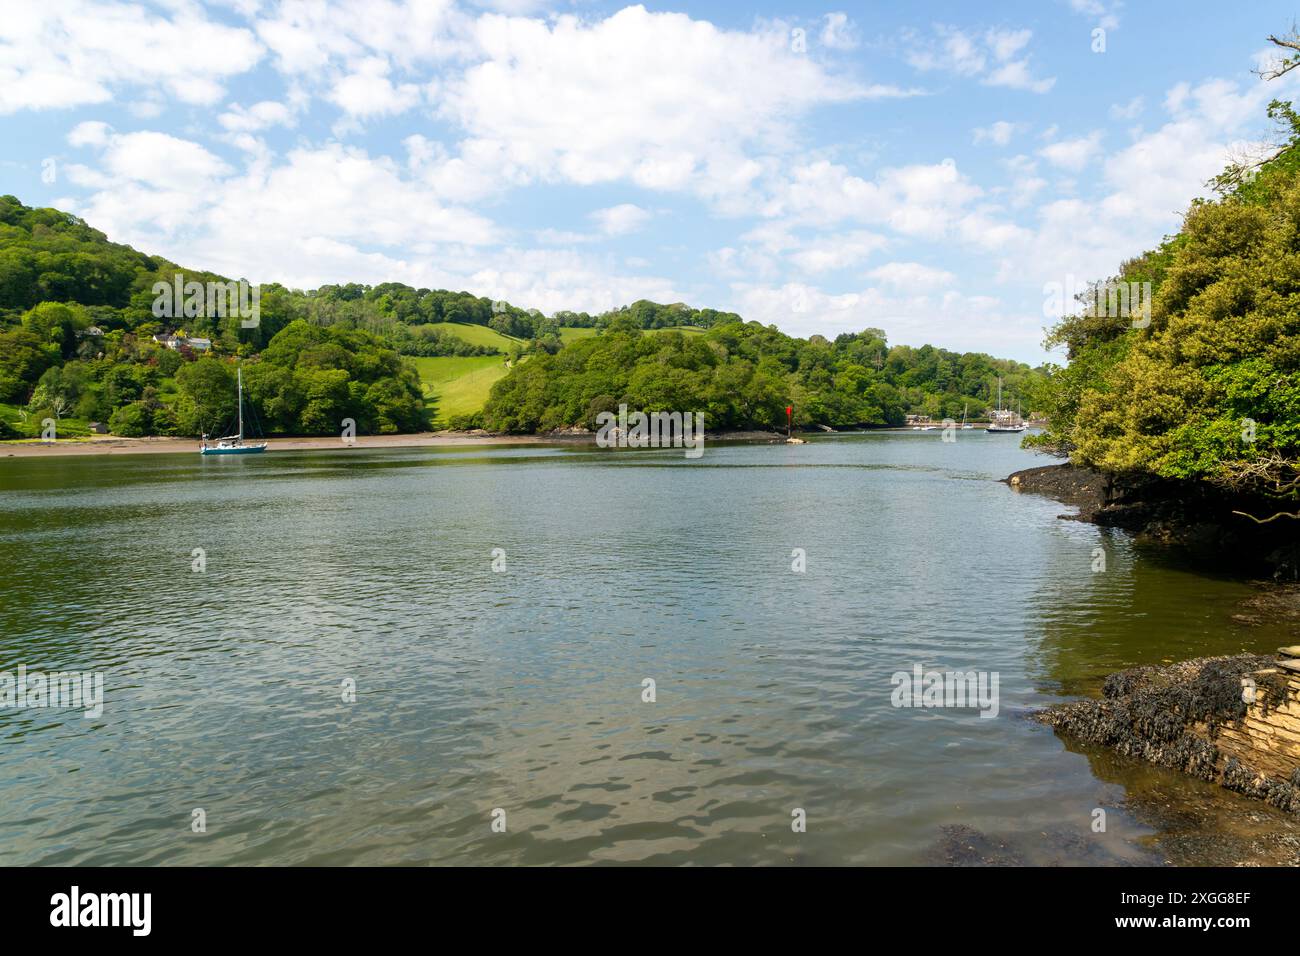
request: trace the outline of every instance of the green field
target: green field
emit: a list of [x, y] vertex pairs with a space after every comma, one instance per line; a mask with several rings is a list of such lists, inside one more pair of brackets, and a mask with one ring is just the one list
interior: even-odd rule
[[[472, 324], [443, 322], [431, 324], [431, 327], [453, 335], [470, 344], [493, 347], [504, 353], [508, 353], [511, 346], [524, 344], [524, 340], [501, 334], [486, 326]], [[597, 335], [599, 329], [580, 327], [559, 327], [558, 332], [562, 342], [566, 344]], [[694, 326], [679, 326], [676, 330], [688, 335], [704, 334], [705, 329]], [[661, 329], [651, 331], [656, 332], [669, 330]]]
[[574, 327], [560, 327], [558, 331], [561, 341], [567, 345], [574, 341], [596, 335], [598, 330], [594, 328]]
[[502, 334], [486, 326], [464, 323], [439, 322], [430, 324], [432, 328], [453, 335], [469, 344], [493, 347], [504, 353], [508, 352], [512, 345], [522, 345], [524, 340]]
[[491, 386], [508, 372], [502, 356], [473, 356], [467, 357], [447, 356], [443, 357], [406, 357], [419, 372], [426, 397], [436, 401], [436, 423], [443, 426], [449, 416], [472, 413], [481, 410], [487, 399]]
[[[40, 437], [43, 428], [41, 414], [29, 414], [25, 422], [20, 420], [20, 406], [0, 403], [0, 418], [15, 429], [22, 436], [29, 439]], [[78, 418], [65, 416], [56, 423], [55, 435], [59, 438], [85, 437], [89, 435], [88, 422]]]
[[[567, 345], [575, 341], [597, 335], [599, 330], [594, 328], [574, 327], [560, 327], [558, 331], [562, 342]], [[679, 331], [687, 335], [697, 335], [702, 334], [706, 331], [703, 327], [691, 326], [680, 326], [669, 329], [654, 329], [646, 331], [652, 332]]]

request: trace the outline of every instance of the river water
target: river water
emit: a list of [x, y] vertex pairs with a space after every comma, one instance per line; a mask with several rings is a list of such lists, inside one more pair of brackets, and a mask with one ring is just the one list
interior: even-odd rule
[[[543, 446], [282, 452], [244, 458], [162, 455], [0, 460], [0, 670], [99, 672], [105, 681], [102, 715], [65, 708], [0, 708], [0, 864], [899, 864], [985, 862], [1050, 864], [1282, 862], [1273, 837], [1291, 825], [1271, 809], [1177, 775], [1077, 747], [1024, 717], [1028, 710], [1096, 690], [1111, 670], [1209, 654], [1269, 651], [1292, 638], [1273, 625], [1245, 626], [1235, 618], [1252, 585], [1202, 573], [1107, 530], [1059, 518], [1066, 505], [1013, 491], [996, 479], [1046, 460], [1019, 449], [1017, 436], [967, 432], [948, 444], [937, 433], [891, 432], [819, 437], [802, 446], [711, 443], [697, 461], [678, 451]], [[975, 671], [997, 680], [996, 714], [968, 707], [898, 707], [892, 675], [922, 670]]]

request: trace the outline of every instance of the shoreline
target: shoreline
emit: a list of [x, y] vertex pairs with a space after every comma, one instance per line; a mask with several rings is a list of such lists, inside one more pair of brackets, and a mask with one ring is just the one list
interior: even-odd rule
[[1204, 484], [1143, 476], [1114, 475], [1066, 462], [1020, 470], [1001, 480], [1016, 492], [1043, 496], [1077, 508], [1077, 513], [1060, 517], [1125, 531], [1139, 541], [1177, 547], [1202, 564], [1235, 573], [1271, 577], [1276, 583], [1300, 582], [1300, 538], [1288, 524], [1248, 519], [1250, 514], [1265, 515], [1278, 511], [1282, 503], [1250, 494], [1236, 494]]
[[1300, 646], [1279, 647], [1276, 656], [1251, 654], [1198, 658], [1171, 664], [1132, 667], [1107, 676], [1100, 698], [1089, 697], [1053, 705], [1031, 713], [1031, 719], [1085, 744], [1108, 748], [1122, 755], [1172, 769], [1264, 802], [1292, 814], [1300, 814], [1300, 695]]
[[[473, 431], [439, 431], [404, 434], [358, 436], [349, 444], [334, 436], [277, 437], [257, 439], [268, 443], [268, 451], [351, 450], [402, 448], [525, 445], [564, 445], [594, 444], [596, 433], [587, 431], [558, 431], [542, 435], [528, 434], [511, 435]], [[130, 438], [108, 435], [93, 435], [86, 438], [64, 439], [48, 442], [37, 439], [0, 440], [0, 458], [42, 458], [99, 455], [198, 453], [198, 438], [157, 437]], [[777, 431], [750, 430], [704, 434], [706, 442], [744, 442], [785, 443], [785, 433]], [[794, 435], [819, 437], [838, 434], [858, 434], [872, 432], [912, 432], [912, 426], [884, 426], [843, 431], [795, 430]]]
[[[431, 432], [416, 434], [357, 436], [353, 442], [347, 444], [337, 437], [299, 437], [258, 439], [268, 442], [268, 451], [355, 450], [420, 447], [450, 447], [474, 445], [541, 444], [570, 444], [573, 439], [532, 436], [477, 435], [466, 432]], [[165, 437], [131, 438], [101, 436], [83, 440], [0, 442], [0, 458], [43, 458], [100, 455], [164, 454], [199, 453], [199, 443], [196, 439]]]
[[[595, 445], [595, 432], [569, 432], [544, 435], [509, 435], [459, 431], [441, 431], [407, 434], [358, 436], [349, 444], [338, 437], [326, 436], [257, 439], [268, 443], [267, 451], [366, 450], [405, 448], [525, 445]], [[115, 436], [93, 436], [86, 439], [66, 439], [49, 442], [37, 440], [0, 441], [0, 458], [44, 458], [107, 455], [199, 453], [198, 439], [169, 437], [126, 438]], [[732, 432], [713, 435], [706, 433], [705, 441], [784, 441], [783, 436], [765, 432]]]

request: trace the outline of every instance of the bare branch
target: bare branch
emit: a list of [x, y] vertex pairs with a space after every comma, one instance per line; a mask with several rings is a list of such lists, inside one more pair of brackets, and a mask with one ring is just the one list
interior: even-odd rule
[[1289, 56], [1275, 61], [1267, 67], [1254, 71], [1266, 81], [1276, 79], [1286, 74], [1300, 65], [1300, 34], [1293, 23], [1292, 30], [1280, 38], [1270, 34], [1267, 39], [1276, 46], [1296, 52]]
[[1279, 518], [1288, 518], [1300, 520], [1300, 513], [1292, 513], [1280, 512], [1264, 519], [1259, 519], [1248, 513], [1235, 510], [1231, 513], [1248, 518], [1257, 524], [1267, 524]]
[[1300, 492], [1300, 464], [1278, 453], [1271, 453], [1248, 461], [1234, 462], [1214, 482], [1235, 491], [1250, 491], [1261, 492], [1275, 497], [1284, 498]]

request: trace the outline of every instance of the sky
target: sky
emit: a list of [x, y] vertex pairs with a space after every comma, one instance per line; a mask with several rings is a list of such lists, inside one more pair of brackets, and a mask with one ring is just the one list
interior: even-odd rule
[[1266, 83], [1254, 71], [1275, 57], [1266, 36], [1289, 29], [1296, 10], [1276, 2], [1061, 0], [995, 3], [647, 3], [415, 0], [139, 0], [0, 0], [0, 193], [73, 212], [114, 239], [191, 267], [304, 289], [341, 281], [464, 290], [549, 314], [564, 309], [596, 313], [643, 298], [730, 310], [801, 336], [884, 328], [891, 342], [985, 352], [1034, 363], [1064, 360], [1041, 345], [1059, 289], [1114, 275], [1121, 262], [1159, 244], [1230, 158], [1257, 154], [1277, 135], [1265, 112], [1271, 98], [1294, 99], [1297, 73]]

